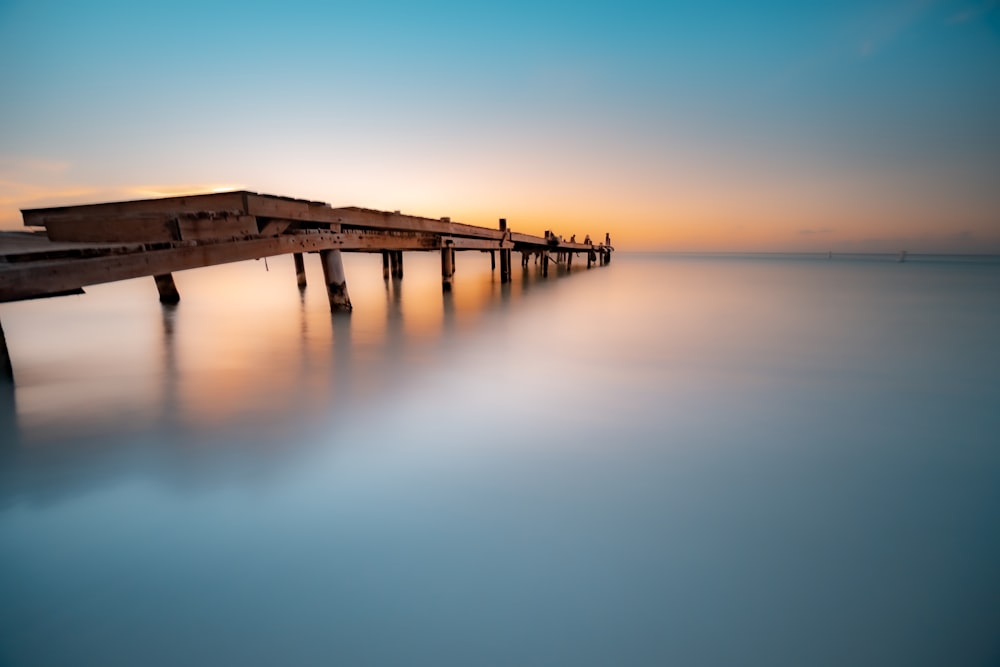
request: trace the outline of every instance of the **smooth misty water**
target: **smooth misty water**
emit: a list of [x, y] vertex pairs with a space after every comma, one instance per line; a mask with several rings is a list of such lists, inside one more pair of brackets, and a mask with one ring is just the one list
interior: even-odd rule
[[618, 256], [610, 267], [541, 280], [532, 269], [505, 289], [493, 281], [485, 255], [460, 254], [454, 295], [442, 298], [436, 257], [407, 255], [404, 282], [386, 286], [377, 256], [346, 259], [354, 315], [330, 318], [316, 265], [308, 261], [311, 285], [300, 299], [288, 257], [177, 275], [183, 302], [175, 309], [160, 308], [151, 279], [94, 288], [83, 296], [0, 306], [19, 386], [0, 408], [0, 665], [986, 665], [1000, 662], [1000, 263], [843, 258]]

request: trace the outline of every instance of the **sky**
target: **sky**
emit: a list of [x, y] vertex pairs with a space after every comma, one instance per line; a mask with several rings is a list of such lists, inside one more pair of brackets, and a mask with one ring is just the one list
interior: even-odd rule
[[21, 228], [20, 208], [139, 198], [231, 188], [457, 220], [492, 227], [503, 216], [516, 231], [602, 236], [609, 231], [617, 249], [683, 251], [1000, 252], [1000, 0], [681, 2], [305, 2], [178, 2], [0, 0], [0, 229]]

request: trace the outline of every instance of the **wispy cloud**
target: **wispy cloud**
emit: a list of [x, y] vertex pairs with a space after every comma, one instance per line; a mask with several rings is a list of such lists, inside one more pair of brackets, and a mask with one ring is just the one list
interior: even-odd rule
[[864, 59], [868, 58], [883, 50], [926, 16], [935, 3], [935, 0], [907, 0], [868, 17], [863, 23], [861, 34], [856, 46], [856, 54]]
[[798, 231], [799, 235], [806, 236], [825, 235], [832, 234], [834, 230], [826, 228], [818, 229], [810, 229], [801, 229]]
[[1000, 0], [985, 0], [984, 2], [980, 2], [966, 7], [954, 14], [948, 19], [948, 23], [953, 25], [970, 23], [980, 19], [994, 10], [1000, 5]]

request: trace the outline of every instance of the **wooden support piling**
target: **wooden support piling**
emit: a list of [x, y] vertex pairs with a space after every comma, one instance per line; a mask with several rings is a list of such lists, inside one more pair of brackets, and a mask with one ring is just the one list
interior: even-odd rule
[[2, 324], [0, 324], [0, 381], [6, 381], [13, 382], [14, 378], [12, 364], [4, 334]]
[[453, 246], [446, 244], [441, 250], [442, 276], [442, 283], [443, 291], [448, 292], [452, 290], [453, 277], [454, 273], [454, 262], [455, 252]]
[[542, 276], [547, 278], [548, 273], [550, 258], [548, 252], [543, 251], [541, 260], [542, 262]]
[[587, 261], [587, 267], [589, 270], [596, 259], [596, 253], [592, 247], [588, 250]]
[[567, 270], [571, 269], [572, 261], [574, 254], [573, 252], [567, 252], [566, 255], [566, 266]]
[[500, 263], [501, 283], [509, 283], [511, 279], [511, 250], [507, 249], [500, 249]]
[[390, 279], [390, 251], [381, 251], [382, 263], [382, 274], [385, 281]]
[[391, 274], [392, 278], [401, 279], [403, 278], [403, 256], [402, 251], [391, 251], [389, 252], [391, 268]]
[[298, 288], [304, 289], [307, 285], [303, 254], [301, 253], [293, 253], [293, 258]]
[[340, 250], [321, 250], [320, 255], [330, 306], [331, 312], [351, 312], [352, 308], [347, 288], [346, 278]]
[[174, 305], [180, 302], [180, 296], [175, 284], [171, 273], [159, 274], [154, 276], [154, 280], [159, 294], [159, 300], [161, 304], [170, 305]]
[[490, 252], [491, 264], [491, 271], [495, 271], [496, 269], [496, 256], [495, 251], [491, 250]]

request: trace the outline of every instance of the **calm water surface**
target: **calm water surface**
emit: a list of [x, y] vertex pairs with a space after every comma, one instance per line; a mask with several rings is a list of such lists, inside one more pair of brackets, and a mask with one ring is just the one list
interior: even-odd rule
[[454, 293], [442, 297], [437, 257], [407, 254], [403, 283], [385, 284], [378, 256], [346, 257], [354, 314], [330, 317], [316, 258], [307, 256], [310, 287], [300, 295], [289, 257], [179, 273], [180, 306], [161, 308], [151, 279], [90, 288], [86, 296], [0, 305], [17, 378], [16, 392], [0, 389], [0, 665], [998, 665], [1000, 649], [1000, 262], [872, 258], [617, 256], [609, 267], [540, 279], [534, 265], [503, 287], [492, 277], [485, 254], [459, 254]]

